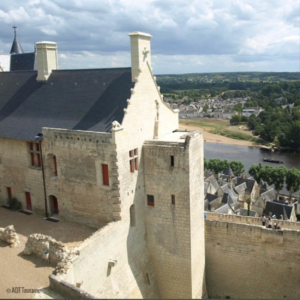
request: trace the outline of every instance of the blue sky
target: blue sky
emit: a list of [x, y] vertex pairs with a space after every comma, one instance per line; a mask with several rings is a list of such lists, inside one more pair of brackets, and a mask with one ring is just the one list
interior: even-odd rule
[[0, 54], [9, 53], [13, 37], [13, 24], [17, 26], [18, 38], [25, 52], [33, 51], [34, 42], [46, 40], [57, 42], [58, 46], [60, 69], [123, 67], [130, 66], [130, 46], [128, 33], [134, 31], [148, 32], [153, 36], [151, 44], [153, 69], [155, 74], [254, 71], [300, 71], [300, 48], [299, 44], [300, 34], [300, 0], [160, 0], [71, 0], [67, 1], [57, 0], [0, 0]]

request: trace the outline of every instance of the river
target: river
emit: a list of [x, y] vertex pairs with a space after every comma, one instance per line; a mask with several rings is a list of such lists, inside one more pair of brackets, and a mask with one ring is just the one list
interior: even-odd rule
[[[263, 151], [258, 148], [253, 147], [233, 145], [214, 143], [204, 143], [204, 155], [207, 161], [211, 158], [218, 158], [223, 160], [226, 159], [230, 161], [235, 160], [241, 161], [244, 165], [246, 173], [248, 175], [248, 171], [252, 164], [257, 164], [260, 162], [264, 165], [269, 165], [274, 167], [283, 165], [288, 168], [296, 167], [300, 171], [300, 153], [278, 152], [273, 152]], [[263, 158], [272, 158], [278, 160], [283, 161], [283, 164], [278, 164], [270, 163], [262, 161]], [[288, 193], [284, 188], [283, 192]]]

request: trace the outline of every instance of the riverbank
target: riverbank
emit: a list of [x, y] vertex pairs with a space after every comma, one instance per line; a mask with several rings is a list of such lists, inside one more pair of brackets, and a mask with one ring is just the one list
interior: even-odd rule
[[248, 141], [234, 139], [219, 135], [211, 133], [203, 129], [202, 127], [193, 125], [189, 125], [181, 123], [179, 125], [179, 129], [196, 130], [203, 134], [203, 138], [205, 142], [214, 143], [226, 144], [233, 145], [250, 146], [254, 147], [258, 147], [261, 145], [258, 145], [252, 142]]

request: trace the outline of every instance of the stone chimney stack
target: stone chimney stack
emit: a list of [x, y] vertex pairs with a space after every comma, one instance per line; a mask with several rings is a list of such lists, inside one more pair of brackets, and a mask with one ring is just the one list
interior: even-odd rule
[[147, 67], [147, 62], [149, 63], [150, 69], [151, 67], [151, 57], [150, 40], [152, 36], [150, 34], [139, 32], [133, 32], [129, 34], [131, 42], [131, 58], [132, 78], [132, 82], [134, 82], [139, 73], [139, 70], [141, 70], [146, 67]]
[[47, 81], [47, 80], [50, 75], [52, 71], [58, 69], [57, 47], [57, 44], [54, 42], [42, 41], [44, 42], [37, 42], [36, 45], [37, 70], [38, 72], [37, 81]]

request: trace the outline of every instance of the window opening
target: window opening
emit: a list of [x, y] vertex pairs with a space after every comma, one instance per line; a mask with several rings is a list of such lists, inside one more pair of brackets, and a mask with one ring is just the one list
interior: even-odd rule
[[32, 209], [31, 196], [30, 192], [25, 192], [26, 200], [26, 204], [27, 210], [31, 211]]
[[136, 225], [135, 210], [135, 206], [133, 205], [135, 204], [131, 205], [130, 210], [130, 225], [131, 227], [135, 227]]
[[154, 196], [152, 195], [147, 195], [147, 205], [150, 206], [154, 206]]
[[109, 186], [109, 180], [108, 165], [106, 164], [102, 164], [102, 171], [103, 185], [108, 186]]
[[7, 187], [7, 193], [9, 201], [11, 198], [12, 200], [12, 189], [9, 187]]
[[174, 156], [171, 156], [171, 166], [174, 166]]
[[175, 205], [175, 195], [171, 195], [171, 204], [174, 205]]
[[35, 143], [31, 142], [29, 144], [29, 150], [31, 161], [31, 166], [34, 167], [41, 167], [42, 163], [41, 160], [41, 156], [39, 143]]
[[133, 150], [130, 150], [129, 153], [129, 162], [130, 172], [132, 172], [132, 173], [136, 170], [138, 170], [138, 150], [137, 148]]
[[54, 169], [54, 173], [56, 177], [58, 175], [57, 170], [57, 163], [56, 156], [53, 156]]

